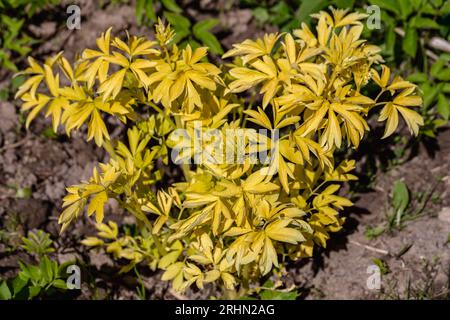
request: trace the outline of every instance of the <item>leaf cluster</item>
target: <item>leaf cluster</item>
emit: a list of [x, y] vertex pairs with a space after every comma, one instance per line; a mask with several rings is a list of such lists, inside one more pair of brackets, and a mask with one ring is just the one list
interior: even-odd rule
[[[129, 261], [122, 271], [129, 271], [138, 263], [165, 270], [161, 279], [171, 281], [176, 290], [183, 291], [194, 284], [200, 289], [211, 282], [226, 289], [244, 288], [277, 270], [287, 261], [312, 256], [315, 247], [325, 247], [331, 234], [340, 230], [345, 220], [338, 212], [352, 205], [351, 201], [338, 193], [342, 183], [356, 178], [351, 172], [355, 167], [355, 160], [335, 161], [335, 151], [357, 147], [370, 128], [366, 120], [370, 112], [379, 114], [378, 121], [386, 123], [384, 138], [394, 133], [402, 117], [412, 133], [416, 135], [423, 121], [415, 109], [423, 104], [415, 85], [399, 76], [391, 75], [391, 70], [381, 63], [380, 49], [361, 38], [365, 14], [332, 8], [330, 12], [322, 11], [312, 16], [318, 22], [313, 30], [305, 24], [291, 33], [273, 34], [236, 44], [222, 57], [235, 59], [220, 67], [206, 61], [208, 48], [178, 47], [174, 42], [175, 32], [161, 21], [155, 26], [156, 40], [132, 36], [124, 41], [107, 30], [97, 41], [98, 49], [85, 49], [73, 66], [60, 54], [50, 58], [41, 65], [29, 57], [30, 67], [23, 72], [28, 78], [16, 94], [24, 101], [22, 109], [28, 112], [27, 124], [40, 113], [51, 117], [55, 131], [62, 126], [68, 134], [87, 125], [87, 138], [108, 151], [111, 159], [95, 168], [90, 179], [68, 188], [59, 220], [63, 231], [86, 210], [88, 215], [96, 217], [98, 236], [82, 240], [85, 245], [104, 248], [116, 258]], [[105, 206], [111, 198], [136, 219], [137, 234], [122, 234], [115, 222], [104, 223]], [[105, 120], [108, 116], [131, 124], [126, 143], [111, 139]], [[215, 148], [219, 145], [242, 145], [243, 156], [230, 162], [220, 160], [222, 147]], [[172, 167], [180, 162], [185, 178], [164, 186], [167, 170], [160, 169]], [[371, 98], [362, 92], [369, 82], [378, 87], [378, 94]]]
[[54, 251], [53, 245], [49, 235], [41, 230], [34, 232], [29, 232], [28, 237], [22, 239], [23, 243], [22, 248], [29, 253], [37, 255], [38, 264], [24, 262], [19, 260], [19, 264], [20, 270], [17, 276], [9, 280], [0, 281], [0, 300], [21, 300], [26, 299], [30, 300], [35, 298], [51, 296], [60, 290], [66, 290], [67, 288], [64, 274], [67, 266], [65, 263], [61, 265], [57, 262], [51, 259], [47, 254]]
[[47, 6], [56, 4], [60, 2], [59, 0], [42, 0], [36, 1], [14, 0], [0, 0], [0, 11], [2, 12], [0, 15], [0, 66], [13, 71], [18, 71], [16, 64], [17, 58], [26, 56], [31, 50], [31, 46], [37, 41], [28, 35], [24, 27], [29, 19], [40, 10], [41, 10]]

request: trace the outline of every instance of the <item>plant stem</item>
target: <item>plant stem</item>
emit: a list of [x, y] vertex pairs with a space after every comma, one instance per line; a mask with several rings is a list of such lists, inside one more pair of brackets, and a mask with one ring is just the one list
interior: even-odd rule
[[[190, 181], [191, 177], [190, 172], [190, 168], [188, 163], [183, 162], [181, 165], [182, 170], [185, 177], [186, 181]], [[181, 121], [181, 119], [179, 115], [176, 115], [174, 116], [177, 128], [178, 129], [184, 129], [184, 127]], [[194, 137], [195, 139], [195, 136]]]
[[129, 205], [123, 201], [117, 198], [116, 200], [120, 203], [123, 208], [127, 210], [131, 213], [140, 221], [144, 223], [153, 239], [157, 248], [159, 252], [162, 256], [166, 254], [168, 252], [167, 251], [164, 247], [159, 240], [157, 236], [155, 236], [152, 232], [153, 227], [151, 223], [147, 218], [144, 213], [140, 210], [137, 212], [134, 207]]
[[117, 157], [116, 153], [112, 144], [110, 140], [105, 140], [107, 139], [103, 140], [103, 146], [104, 148], [108, 153], [112, 159], [116, 159]]
[[385, 89], [382, 89], [379, 93], [375, 99], [376, 102], [378, 102], [378, 100], [385, 91]]

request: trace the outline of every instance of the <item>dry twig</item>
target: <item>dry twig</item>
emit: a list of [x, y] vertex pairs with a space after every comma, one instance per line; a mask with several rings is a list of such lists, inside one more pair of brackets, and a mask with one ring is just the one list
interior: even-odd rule
[[376, 248], [368, 245], [362, 244], [358, 242], [353, 240], [349, 240], [349, 242], [353, 244], [364, 248], [368, 250], [372, 251], [385, 255], [390, 255], [389, 251], [381, 249]]
[[23, 139], [22, 139], [17, 142], [9, 144], [7, 144], [0, 148], [0, 152], [2, 152], [8, 149], [11, 149], [19, 147], [25, 143], [29, 140], [31, 136], [26, 135]]

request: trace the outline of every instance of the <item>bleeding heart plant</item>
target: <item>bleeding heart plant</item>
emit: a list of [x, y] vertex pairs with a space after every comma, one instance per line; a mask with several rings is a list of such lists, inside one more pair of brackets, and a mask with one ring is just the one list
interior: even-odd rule
[[[356, 162], [349, 159], [335, 164], [334, 154], [337, 149], [357, 148], [369, 127], [366, 120], [370, 111], [381, 109], [378, 120], [387, 122], [384, 137], [391, 135], [398, 126], [400, 113], [413, 135], [417, 133], [424, 120], [411, 108], [423, 104], [414, 85], [398, 76], [392, 77], [379, 54], [380, 49], [360, 38], [364, 14], [331, 9], [331, 14], [323, 11], [312, 16], [319, 21], [314, 32], [305, 25], [291, 33], [269, 34], [255, 41], [247, 40], [234, 46], [223, 58], [235, 57], [233, 63], [219, 67], [207, 61], [207, 48], [180, 48], [171, 42], [175, 33], [160, 21], [156, 26], [156, 41], [150, 41], [141, 37], [129, 36], [127, 42], [112, 37], [110, 28], [97, 40], [98, 50], [85, 49], [73, 66], [60, 54], [48, 59], [41, 65], [29, 57], [29, 68], [22, 73], [30, 76], [15, 95], [23, 100], [22, 111], [28, 111], [27, 126], [40, 111], [52, 117], [54, 131], [62, 125], [68, 134], [87, 123], [87, 139], [106, 149], [110, 155], [110, 162], [99, 164], [89, 180], [68, 188], [59, 222], [64, 230], [87, 209], [88, 216], [95, 214], [99, 237], [88, 237], [81, 242], [88, 246], [104, 246], [115, 258], [128, 260], [123, 273], [140, 263], [165, 270], [161, 279], [171, 280], [176, 290], [183, 291], [194, 283], [200, 288], [213, 281], [227, 289], [243, 288], [282, 267], [286, 260], [312, 256], [314, 245], [325, 247], [330, 234], [340, 230], [344, 222], [338, 211], [353, 204], [347, 198], [337, 195], [342, 182], [357, 179], [350, 173]], [[135, 217], [138, 234], [122, 233], [114, 222], [104, 223], [104, 205], [110, 199], [115, 199], [123, 209]], [[127, 143], [111, 140], [105, 120], [107, 116], [132, 123]], [[170, 186], [164, 179], [168, 167], [176, 167], [175, 161], [182, 163], [184, 177]], [[240, 144], [241, 161], [217, 161], [217, 151], [235, 151]], [[380, 89], [374, 99], [362, 93], [372, 79]], [[198, 136], [212, 131], [208, 139], [197, 140]], [[192, 162], [199, 152], [208, 156]], [[267, 157], [254, 157], [263, 152]], [[181, 129], [185, 135], [174, 134]]]

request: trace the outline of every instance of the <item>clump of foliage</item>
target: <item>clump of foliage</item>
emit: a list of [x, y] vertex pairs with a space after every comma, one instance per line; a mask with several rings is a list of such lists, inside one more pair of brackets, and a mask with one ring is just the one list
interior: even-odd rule
[[0, 7], [0, 66], [13, 71], [17, 71], [16, 58], [26, 56], [31, 50], [31, 46], [36, 40], [29, 36], [23, 27], [26, 20], [30, 18], [45, 6], [59, 3], [59, 0], [41, 0], [37, 1], [17, 0], [0, 0]]
[[270, 24], [278, 27], [283, 31], [288, 31], [299, 27], [302, 22], [310, 23], [311, 19], [310, 14], [326, 8], [329, 6], [334, 6], [340, 8], [352, 9], [355, 1], [353, 0], [318, 0], [316, 1], [300, 0], [237, 0], [239, 7], [250, 8], [257, 22], [262, 25]]
[[257, 288], [256, 296], [244, 296], [239, 299], [244, 300], [296, 300], [299, 295], [297, 291], [293, 288], [281, 289], [278, 288], [284, 285], [281, 281], [274, 283], [270, 280], [267, 280], [261, 287]]
[[224, 54], [221, 44], [211, 30], [219, 24], [219, 20], [214, 18], [204, 19], [197, 21], [178, 5], [176, 0], [136, 0], [135, 14], [138, 25], [147, 24], [145, 25], [156, 23], [158, 13], [166, 19], [171, 25], [175, 32], [172, 42], [183, 48], [188, 44], [194, 49], [203, 46], [208, 46], [209, 52], [218, 55]]
[[424, 125], [420, 133], [427, 137], [435, 138], [439, 128], [448, 124], [450, 113], [449, 95], [450, 91], [450, 73], [448, 69], [450, 58], [448, 53], [439, 54], [429, 51], [435, 48], [430, 45], [434, 42], [446, 42], [448, 51], [450, 36], [450, 30], [447, 25], [450, 17], [450, 2], [438, 0], [434, 1], [417, 0], [391, 1], [369, 0], [370, 4], [378, 6], [382, 9], [381, 13], [382, 31], [374, 30], [373, 34], [378, 37], [383, 44], [383, 50], [387, 60], [393, 64], [402, 65], [403, 73], [411, 81], [418, 84], [421, 92], [423, 92], [424, 105], [420, 112], [424, 119]]
[[[450, 2], [441, 0], [430, 1], [426, 0], [366, 0], [362, 1], [346, 0], [325, 0], [311, 1], [303, 0], [285, 1], [273, 1], [241, 0], [238, 5], [251, 8], [255, 19], [262, 24], [272, 24], [284, 32], [299, 26], [301, 22], [311, 23], [309, 14], [332, 5], [339, 7], [365, 11], [371, 6], [370, 14], [378, 14], [375, 8], [379, 9], [379, 25], [374, 28], [364, 28], [363, 35], [381, 48], [381, 52], [388, 65], [397, 66], [402, 75], [410, 81], [419, 85], [419, 90], [423, 93], [424, 105], [420, 112], [424, 120], [424, 125], [420, 131], [424, 138], [435, 138], [440, 128], [447, 125], [450, 117], [449, 95], [450, 91], [450, 70], [450, 56], [448, 52], [450, 45], [450, 29], [447, 24], [450, 17]], [[443, 50], [448, 53], [438, 53]]]
[[386, 211], [386, 221], [372, 227], [367, 227], [365, 234], [367, 238], [372, 239], [377, 237], [387, 231], [391, 231], [395, 229], [401, 229], [405, 226], [407, 222], [415, 220], [429, 213], [429, 208], [428, 204], [432, 201], [439, 201], [439, 195], [435, 191], [441, 179], [437, 179], [439, 180], [427, 190], [422, 192], [412, 193], [411, 192], [405, 182], [399, 180], [394, 183], [392, 190], [392, 196], [388, 207]]
[[135, 13], [138, 25], [140, 25], [147, 22], [151, 23], [155, 23], [157, 20], [157, 10], [156, 5], [159, 4], [162, 9], [167, 10], [164, 12], [168, 12], [176, 14], [181, 14], [183, 10], [177, 3], [175, 0], [137, 0], [136, 2]]
[[[27, 125], [41, 112], [52, 119], [55, 132], [62, 124], [67, 134], [87, 124], [87, 138], [108, 151], [111, 159], [95, 168], [90, 179], [68, 188], [59, 222], [63, 231], [87, 209], [88, 216], [95, 215], [99, 235], [82, 240], [87, 246], [102, 246], [115, 257], [129, 261], [122, 271], [129, 271], [134, 265], [144, 263], [153, 269], [164, 269], [162, 279], [171, 281], [175, 290], [182, 291], [194, 284], [201, 289], [206, 283], [214, 283], [226, 289], [244, 288], [282, 268], [287, 260], [312, 256], [315, 246], [325, 247], [330, 234], [340, 230], [345, 220], [338, 212], [353, 202], [337, 194], [343, 182], [357, 179], [351, 172], [356, 163], [350, 158], [336, 164], [334, 155], [337, 150], [356, 148], [369, 129], [366, 119], [370, 112], [379, 112], [379, 121], [386, 123], [384, 138], [391, 135], [402, 117], [413, 134], [417, 134], [424, 120], [413, 108], [422, 105], [422, 99], [415, 93], [416, 86], [398, 76], [391, 76], [391, 70], [382, 64], [379, 48], [360, 38], [365, 14], [332, 9], [330, 13], [323, 11], [312, 16], [318, 21], [314, 31], [304, 24], [292, 33], [268, 34], [261, 39], [245, 41], [235, 45], [223, 58], [234, 57], [234, 61], [220, 68], [206, 61], [207, 47], [181, 49], [173, 42], [174, 32], [160, 21], [156, 26], [156, 41], [130, 35], [126, 42], [106, 32], [97, 40], [98, 50], [85, 49], [73, 66], [60, 54], [46, 60], [43, 66], [29, 57], [30, 66], [23, 73], [29, 77], [16, 93], [23, 101], [22, 110], [28, 112]], [[136, 219], [138, 234], [122, 233], [114, 222], [104, 223], [104, 206], [109, 199], [114, 199]], [[111, 140], [105, 120], [106, 115], [131, 124], [127, 143]], [[166, 171], [160, 167], [181, 164], [185, 179], [171, 185], [166, 183]], [[370, 82], [379, 87], [378, 94], [372, 98], [362, 92]], [[220, 155], [227, 149], [233, 156], [230, 162], [221, 160]], [[242, 158], [235, 155], [237, 148], [243, 152]]]
[[65, 264], [60, 265], [55, 261], [50, 258], [48, 254], [54, 252], [53, 243], [48, 234], [38, 229], [36, 232], [29, 232], [27, 237], [22, 238], [23, 243], [22, 248], [29, 254], [34, 256], [38, 263], [34, 264], [19, 261], [20, 270], [17, 276], [10, 280], [0, 281], [0, 300], [16, 300], [31, 299], [39, 297], [48, 297], [67, 289], [65, 278], [65, 272], [67, 265]]

